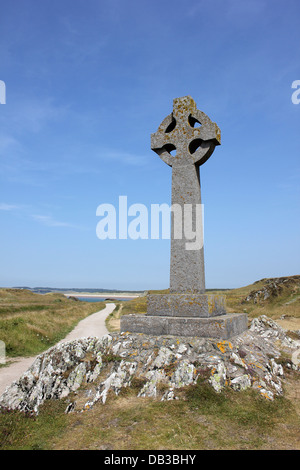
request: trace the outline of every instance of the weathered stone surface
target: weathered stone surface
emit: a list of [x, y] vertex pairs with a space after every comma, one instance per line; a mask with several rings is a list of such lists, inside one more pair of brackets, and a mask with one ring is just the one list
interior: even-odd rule
[[[99, 352], [105, 353], [108, 349], [112, 339], [109, 335], [101, 338], [82, 338], [82, 339], [59, 344], [51, 348], [46, 352], [38, 356], [32, 365], [21, 377], [18, 381], [13, 383], [3, 395], [0, 399], [0, 408], [6, 402], [5, 406], [11, 409], [18, 409], [24, 411], [32, 411], [37, 413], [40, 405], [47, 399], [54, 398], [63, 398], [67, 396], [72, 392], [76, 391], [88, 376], [91, 381], [91, 367], [93, 367], [93, 380], [96, 379], [100, 371], [98, 367]], [[85, 359], [88, 353], [93, 353], [93, 361], [86, 361]]]
[[127, 331], [152, 335], [196, 336], [199, 337], [207, 337], [219, 339], [227, 339], [240, 334], [247, 329], [247, 314], [229, 314], [204, 318], [171, 316], [153, 315], [123, 315], [121, 323], [121, 332]]
[[209, 378], [209, 382], [212, 386], [216, 392], [221, 392], [225, 386], [226, 384], [226, 368], [224, 363], [220, 361], [217, 364], [212, 370], [211, 377]]
[[147, 297], [147, 315], [181, 317], [203, 317], [218, 316], [226, 313], [225, 302], [224, 296], [207, 294], [198, 294], [183, 293], [179, 294], [149, 294]]
[[[24, 411], [38, 413], [41, 405], [46, 399], [60, 399], [68, 397], [66, 412], [86, 411], [98, 402], [105, 404], [110, 393], [118, 395], [123, 388], [130, 387], [134, 379], [141, 385], [135, 387], [137, 397], [147, 396], [165, 400], [178, 399], [182, 388], [196, 383], [200, 377], [213, 387], [216, 392], [220, 393], [228, 386], [238, 391], [251, 387], [265, 398], [271, 400], [275, 397], [283, 394], [284, 371], [280, 362], [281, 351], [290, 358], [300, 347], [300, 335], [298, 341], [291, 339], [284, 330], [269, 318], [263, 316], [252, 321], [250, 329], [229, 340], [215, 340], [208, 338], [191, 337], [159, 336], [129, 333], [107, 335], [101, 338], [84, 338], [57, 345], [39, 356], [28, 370], [4, 392], [0, 399], [0, 409], [16, 409]], [[300, 372], [299, 366], [292, 364], [292, 358], [287, 365]]]
[[[197, 109], [196, 104], [190, 96], [173, 99], [173, 112], [164, 119], [156, 133], [151, 135], [151, 147], [165, 163], [172, 167], [172, 205], [171, 238], [170, 287], [170, 294], [148, 295], [148, 307], [146, 316], [134, 315], [122, 316], [121, 321], [121, 330], [154, 335], [196, 336], [220, 338], [226, 339], [239, 334], [247, 328], [247, 319], [246, 314], [226, 315], [225, 301], [224, 297], [205, 294], [205, 281], [201, 195], [199, 167], [212, 155], [216, 145], [220, 145], [220, 131], [217, 125], [211, 121], [207, 115]], [[176, 156], [170, 153], [176, 149]], [[192, 232], [196, 238], [191, 241]], [[187, 209], [191, 210], [187, 218]]]
[[242, 374], [244, 375], [241, 375], [232, 379], [231, 381], [231, 385], [234, 390], [238, 391], [245, 390], [251, 386], [251, 379], [250, 375], [246, 374]]
[[[151, 147], [165, 163], [172, 167], [172, 205], [178, 205], [181, 209], [181, 220], [183, 228], [183, 216], [186, 205], [190, 204], [193, 210], [193, 226], [195, 227], [196, 204], [201, 204], [200, 178], [199, 168], [212, 154], [216, 145], [220, 145], [220, 131], [217, 125], [211, 121], [207, 115], [197, 109], [195, 101], [189, 96], [173, 99], [173, 112], [163, 120], [156, 133], [151, 135]], [[178, 293], [182, 292], [205, 293], [204, 256], [202, 246], [195, 250], [186, 250], [186, 243], [191, 243], [182, 229], [182, 237], [177, 239], [174, 235], [174, 218], [172, 218], [171, 245], [170, 286], [170, 292]], [[202, 220], [200, 230], [203, 242], [203, 235]], [[176, 149], [176, 156], [171, 155], [171, 151]]]

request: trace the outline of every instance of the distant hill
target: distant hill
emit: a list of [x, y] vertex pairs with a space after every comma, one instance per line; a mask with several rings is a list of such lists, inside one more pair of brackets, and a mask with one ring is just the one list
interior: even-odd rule
[[145, 291], [139, 291], [133, 290], [135, 291], [123, 290], [114, 289], [92, 288], [63, 288], [41, 287], [33, 287], [33, 288], [26, 286], [18, 286], [12, 288], [17, 289], [29, 290], [35, 293], [44, 294], [53, 292], [60, 293], [88, 293], [92, 294], [101, 293], [142, 293]]
[[[262, 315], [266, 315], [276, 320], [287, 318], [292, 318], [297, 319], [297, 324], [294, 325], [296, 330], [300, 328], [300, 275], [272, 278], [267, 278], [257, 281], [250, 285], [235, 289], [229, 290], [225, 293], [227, 309], [228, 312], [239, 312], [243, 311], [248, 313], [249, 318], [253, 318]], [[285, 327], [291, 328], [291, 325], [281, 325]]]

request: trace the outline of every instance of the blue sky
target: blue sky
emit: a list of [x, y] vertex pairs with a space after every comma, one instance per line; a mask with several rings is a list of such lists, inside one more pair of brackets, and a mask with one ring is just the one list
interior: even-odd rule
[[129, 204], [171, 203], [171, 171], [150, 148], [150, 134], [156, 131], [163, 118], [172, 111], [172, 98], [191, 95], [198, 105], [221, 128], [222, 144], [201, 168], [202, 201], [205, 207], [205, 258], [207, 287], [238, 287], [262, 278], [299, 274], [300, 258], [299, 250], [300, 106], [292, 103], [292, 81], [300, 79], [300, 5], [298, 0], [189, 0], [83, 0], [15, 0], [14, 2], [0, 1], [0, 79], [6, 84], [6, 103], [0, 107], [0, 286], [37, 286], [136, 289], [158, 289], [169, 287], [169, 240], [99, 240], [96, 236], [96, 208], [103, 203], [118, 205], [119, 195], [127, 195]]

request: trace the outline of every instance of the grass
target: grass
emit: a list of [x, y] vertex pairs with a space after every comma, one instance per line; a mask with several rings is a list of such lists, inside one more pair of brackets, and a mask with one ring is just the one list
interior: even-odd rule
[[38, 417], [34, 417], [14, 412], [0, 414], [0, 449], [65, 449], [151, 450], [242, 449], [299, 449], [300, 404], [299, 385], [294, 373], [290, 373], [287, 387], [295, 393], [295, 386], [299, 393], [294, 401], [290, 399], [287, 390], [287, 398], [280, 397], [271, 402], [262, 398], [254, 391], [235, 392], [228, 388], [223, 394], [218, 394], [211, 387], [200, 380], [196, 385], [186, 387], [181, 390], [182, 399], [164, 402], [148, 398], [136, 398], [135, 386], [123, 390], [118, 397], [110, 393], [105, 405], [98, 403], [91, 409], [83, 413], [72, 413], [67, 416], [64, 412], [67, 405], [66, 401], [49, 401], [44, 404]]
[[146, 296], [142, 296], [135, 299], [123, 302], [122, 315], [133, 314], [141, 314], [146, 313], [147, 309], [147, 298]]
[[115, 305], [116, 303], [116, 308], [108, 315], [105, 321], [106, 327], [109, 332], [115, 332], [119, 331], [120, 327], [120, 317], [122, 313], [123, 308], [123, 304], [119, 301], [114, 301]]
[[291, 276], [284, 278], [285, 282], [279, 284], [280, 289], [267, 299], [261, 299], [256, 303], [253, 301], [245, 301], [246, 297], [253, 291], [257, 291], [269, 285], [266, 278], [252, 284], [241, 288], [223, 291], [223, 293], [226, 297], [226, 303], [228, 312], [246, 312], [251, 319], [262, 315], [266, 315], [271, 318], [278, 320], [283, 315], [290, 317], [296, 318], [300, 320], [300, 276]]
[[[197, 384], [180, 390], [181, 400], [161, 402], [155, 399], [135, 397], [142, 384], [135, 379], [130, 387], [123, 389], [117, 398], [111, 391], [105, 405], [98, 403], [91, 409], [83, 413], [65, 414], [67, 400], [46, 401], [41, 408], [39, 416], [35, 417], [16, 412], [0, 412], [0, 449], [70, 449], [145, 450], [248, 449], [300, 449], [299, 435], [300, 421], [300, 390], [299, 375], [285, 367], [285, 357], [281, 357], [286, 376], [284, 383], [285, 391], [284, 397], [278, 397], [273, 401], [267, 401], [254, 390], [236, 392], [229, 388], [219, 395], [201, 379]], [[60, 294], [37, 295], [27, 291], [16, 292], [12, 289], [0, 289], [0, 338], [6, 342], [11, 356], [34, 354], [49, 347], [70, 331], [78, 321], [98, 309], [99, 305], [68, 300]], [[247, 309], [250, 319], [263, 313], [276, 319], [285, 313], [296, 319], [300, 318], [297, 284], [282, 290], [279, 296], [262, 301], [258, 304], [244, 302], [245, 297], [253, 290], [262, 288], [266, 282], [262, 280], [255, 284], [238, 289], [222, 291], [227, 300], [227, 310], [239, 312]], [[146, 296], [134, 300], [122, 302], [115, 301], [117, 308], [108, 319], [107, 325], [117, 331], [120, 315], [146, 312]], [[120, 360], [117, 356], [106, 356], [105, 361]], [[78, 390], [78, 398], [85, 393], [83, 388]]]
[[6, 354], [7, 358], [11, 357], [36, 355], [47, 349], [65, 337], [76, 325], [79, 321], [92, 313], [105, 307], [105, 303], [102, 302], [98, 304], [86, 302], [75, 301], [66, 297], [62, 294], [36, 294], [26, 290], [10, 289], [0, 289], [0, 340], [4, 341], [6, 349]]
[[64, 411], [67, 404], [63, 401], [47, 401], [42, 407], [41, 413], [38, 417], [14, 411], [2, 413], [0, 415], [0, 449], [33, 450], [42, 450], [47, 449], [54, 435], [57, 436], [64, 432], [68, 424], [68, 418]]
[[[261, 290], [267, 283], [265, 278], [250, 285], [235, 289], [227, 290], [209, 290], [207, 294], [217, 294], [225, 296], [227, 312], [232, 313], [247, 312], [249, 320], [264, 314], [277, 321], [284, 315], [288, 319], [282, 323], [283, 328], [292, 329], [300, 329], [300, 276], [292, 276], [286, 278], [278, 295], [272, 296], [265, 300], [261, 299], [257, 304], [252, 301], [245, 301], [246, 297], [253, 291]], [[147, 310], [147, 296], [142, 296], [135, 299], [121, 303], [120, 301], [118, 307], [109, 317], [107, 323], [107, 327], [109, 331], [119, 331], [120, 325], [120, 316], [127, 314], [145, 314]], [[153, 294], [169, 293], [169, 289], [158, 291], [148, 291]]]
[[106, 319], [106, 326], [109, 332], [118, 332], [120, 329], [120, 318], [122, 315], [133, 314], [145, 314], [147, 310], [147, 300], [146, 296], [140, 296], [135, 299], [122, 302], [120, 301], [114, 301], [117, 307]]

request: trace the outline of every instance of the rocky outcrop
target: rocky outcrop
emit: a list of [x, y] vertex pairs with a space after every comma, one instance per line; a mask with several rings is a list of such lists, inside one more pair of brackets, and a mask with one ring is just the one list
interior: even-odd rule
[[[177, 399], [181, 388], [196, 383], [200, 377], [205, 380], [220, 394], [225, 387], [230, 387], [238, 392], [251, 387], [255, 389], [265, 398], [271, 400], [277, 395], [283, 395], [282, 381], [285, 375], [280, 360], [282, 349], [291, 357], [300, 347], [300, 342], [289, 337], [285, 331], [269, 318], [263, 316], [253, 320], [248, 331], [230, 341], [216, 341], [212, 339], [146, 335], [126, 333], [114, 333], [99, 338], [91, 337], [58, 344], [39, 356], [28, 370], [4, 392], [0, 399], [0, 409], [16, 409], [28, 412], [38, 413], [40, 405], [47, 399], [59, 399], [68, 397], [69, 401], [66, 412], [88, 410], [97, 402], [105, 403], [109, 393], [119, 394], [123, 388], [133, 386], [138, 397], [156, 397], [163, 400]], [[288, 366], [298, 372], [298, 364], [290, 359]], [[84, 393], [79, 394], [79, 388], [84, 389]]]
[[[259, 289], [251, 291], [247, 296], [242, 302], [243, 303], [249, 302], [258, 303], [277, 297], [282, 294], [288, 290], [294, 294], [298, 293], [300, 288], [300, 276], [292, 276], [288, 277], [272, 278], [262, 280], [265, 284]], [[261, 282], [260, 280], [256, 282]]]

